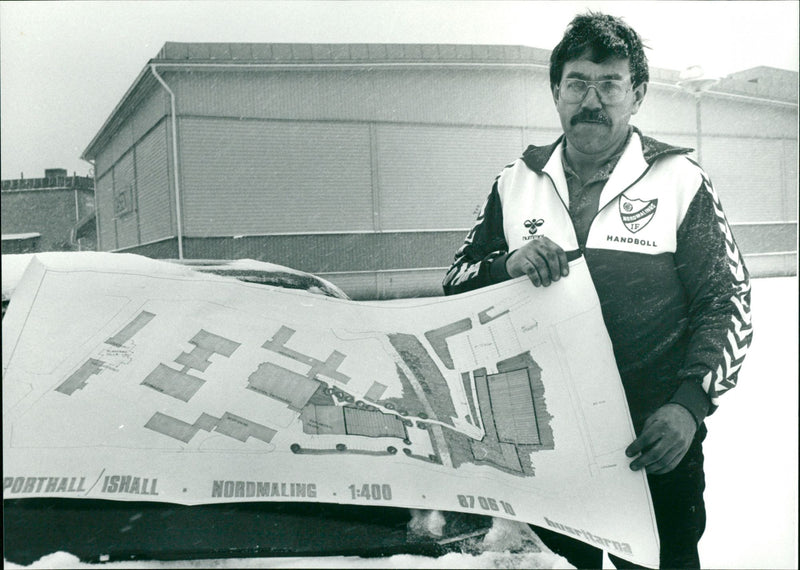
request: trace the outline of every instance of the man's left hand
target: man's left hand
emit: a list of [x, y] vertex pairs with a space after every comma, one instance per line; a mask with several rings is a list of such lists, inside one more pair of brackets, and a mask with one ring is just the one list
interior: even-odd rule
[[681, 405], [669, 403], [656, 410], [645, 422], [642, 432], [626, 450], [626, 454], [631, 457], [641, 453], [630, 465], [631, 469], [635, 471], [645, 467], [647, 473], [656, 475], [665, 474], [673, 470], [680, 462], [686, 453], [697, 430], [695, 419], [689, 411]]

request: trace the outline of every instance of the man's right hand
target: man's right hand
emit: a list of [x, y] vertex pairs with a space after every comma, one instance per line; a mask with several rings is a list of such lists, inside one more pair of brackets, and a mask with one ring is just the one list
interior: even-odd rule
[[527, 275], [535, 286], [548, 286], [553, 282], [567, 276], [569, 272], [567, 256], [563, 249], [546, 237], [542, 236], [532, 240], [511, 254], [506, 260], [506, 270], [512, 278]]

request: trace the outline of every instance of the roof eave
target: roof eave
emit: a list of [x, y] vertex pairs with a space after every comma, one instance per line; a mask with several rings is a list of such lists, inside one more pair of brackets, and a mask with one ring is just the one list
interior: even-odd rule
[[127, 114], [121, 111], [127, 108], [130, 102], [138, 97], [141, 97], [143, 92], [148, 92], [157, 84], [156, 80], [152, 77], [150, 69], [152, 63], [157, 61], [151, 59], [142, 70], [112, 111], [101, 127], [82, 153], [80, 158], [85, 161], [90, 162], [96, 158], [97, 154], [96, 152], [100, 142], [109, 136], [109, 131], [113, 130], [112, 127], [121, 122]]

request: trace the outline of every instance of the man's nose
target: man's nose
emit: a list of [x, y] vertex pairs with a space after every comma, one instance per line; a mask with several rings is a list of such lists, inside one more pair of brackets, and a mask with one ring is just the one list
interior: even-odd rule
[[584, 108], [596, 109], [602, 107], [602, 103], [599, 97], [599, 94], [596, 87], [593, 85], [589, 85], [586, 95], [581, 103], [581, 107]]

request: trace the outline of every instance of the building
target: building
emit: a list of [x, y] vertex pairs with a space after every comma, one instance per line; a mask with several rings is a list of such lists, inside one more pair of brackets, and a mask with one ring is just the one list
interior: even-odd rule
[[762, 96], [767, 93], [789, 101], [798, 101], [798, 74], [795, 72], [763, 66], [753, 68], [733, 73], [726, 78], [722, 79], [720, 87], [742, 92], [756, 96]]
[[[561, 132], [548, 84], [549, 51], [519, 46], [408, 44], [258, 44], [169, 42], [144, 68], [82, 155], [95, 166], [98, 249], [185, 260], [250, 258], [280, 264], [326, 277], [355, 298], [381, 298], [439, 294], [441, 280], [500, 169], [530, 144], [551, 143]], [[796, 273], [797, 229], [797, 93], [783, 84], [797, 82], [797, 73], [773, 74], [765, 67], [753, 76], [729, 77], [698, 97], [681, 89], [677, 71], [653, 69], [646, 102], [633, 122], [647, 134], [678, 145], [697, 147], [702, 117], [702, 161], [714, 181], [753, 275], [779, 275]]]
[[24, 178], [3, 180], [0, 194], [2, 214], [2, 253], [26, 253], [40, 251], [94, 250], [96, 246], [94, 223], [94, 181], [92, 177], [68, 176], [65, 169], [46, 169], [44, 178]]
[[28, 232], [30, 233], [12, 234], [2, 234], [2, 244], [0, 250], [4, 254], [33, 253], [42, 251], [39, 243], [42, 235], [37, 232]]

